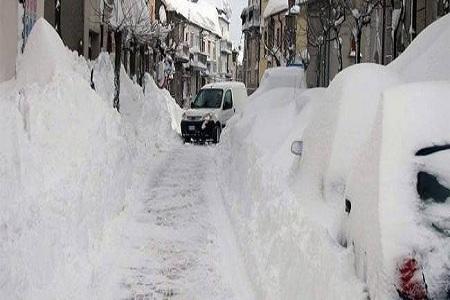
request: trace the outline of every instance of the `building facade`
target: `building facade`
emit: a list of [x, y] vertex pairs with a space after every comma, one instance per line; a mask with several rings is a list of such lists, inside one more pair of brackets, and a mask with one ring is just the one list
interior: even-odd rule
[[[0, 41], [2, 41], [0, 48], [0, 82], [13, 78], [16, 73], [16, 59], [19, 52], [23, 51], [27, 39], [36, 20], [44, 15], [44, 0], [2, 0], [0, 3]], [[22, 14], [22, 24], [19, 24], [18, 20], [19, 12], [19, 7]]]
[[261, 9], [259, 0], [248, 0], [248, 6], [241, 12], [242, 27], [242, 31], [244, 35], [244, 43], [242, 67], [243, 76], [243, 80], [248, 90], [249, 94], [254, 92], [259, 85], [260, 79], [259, 65], [260, 57], [261, 33], [260, 27], [261, 23]]
[[232, 45], [229, 32], [230, 25], [229, 12], [205, 2], [194, 2], [186, 1], [186, 9], [177, 8], [170, 0], [156, 0], [156, 20], [167, 17], [167, 22], [175, 25], [160, 48], [154, 56], [156, 65], [155, 76], [161, 88], [163, 85], [168, 65], [173, 64], [172, 78], [166, 87], [180, 106], [186, 106], [197, 93], [201, 87], [208, 83], [232, 79]]
[[247, 7], [243, 11], [241, 15], [242, 23], [242, 30], [245, 36], [243, 66], [243, 75], [244, 81], [250, 92], [254, 91], [259, 85], [259, 83], [266, 69], [278, 66], [295, 65], [301, 67], [304, 65], [304, 56], [307, 51], [307, 9], [306, 1], [293, 1], [290, 5], [287, 1], [280, 6], [280, 1], [274, 0], [250, 0]]
[[[418, 34], [435, 20], [448, 13], [450, 9], [450, 0], [396, 0], [392, 1], [362, 0], [350, 0], [351, 7], [347, 7], [343, 1], [336, 1], [336, 6], [331, 7], [329, 0], [295, 0], [284, 3], [274, 0], [249, 0], [248, 5], [241, 14], [243, 33], [245, 37], [242, 72], [244, 81], [251, 92], [256, 89], [265, 69], [279, 65], [301, 64], [305, 69], [308, 87], [326, 87], [341, 70], [356, 63], [358, 57], [360, 62], [387, 64], [400, 55]], [[362, 27], [358, 44], [354, 34], [357, 22], [349, 10], [357, 8], [362, 12], [367, 1], [377, 4], [370, 14], [369, 22]], [[294, 56], [291, 49], [295, 49]]]
[[[360, 48], [360, 62], [375, 63], [386, 65], [400, 55], [420, 32], [437, 19], [449, 12], [449, 0], [396, 0], [394, 1], [383, 1], [370, 13], [370, 22], [362, 28]], [[317, 36], [310, 36], [308, 40], [308, 51], [310, 58], [310, 63], [307, 70], [307, 82], [309, 87], [327, 86], [337, 73], [343, 69], [356, 63], [357, 50], [354, 34], [355, 22], [347, 8], [345, 22], [340, 25], [338, 34], [331, 32], [324, 35], [322, 44], [317, 42]], [[319, 20], [321, 1], [309, 1], [308, 6], [308, 27], [310, 32], [318, 32], [323, 26]], [[362, 1], [358, 0], [352, 2], [355, 7], [361, 6]], [[339, 46], [336, 39], [340, 41]]]
[[18, 28], [17, 15], [18, 5], [16, 0], [8, 0], [0, 2], [0, 41], [2, 41], [0, 48], [0, 82], [8, 80], [15, 76], [18, 41]]
[[285, 6], [280, 6], [274, 5], [279, 1], [273, 0], [262, 0], [261, 5], [263, 12], [263, 20], [261, 26], [261, 30], [262, 34], [260, 50], [259, 77], [261, 78], [267, 68], [290, 65], [303, 66], [305, 58], [303, 56], [307, 49], [307, 6], [304, 4], [294, 4], [291, 8], [286, 0]]
[[219, 10], [219, 23], [221, 30], [220, 45], [219, 43], [220, 49], [220, 55], [218, 61], [218, 76], [217, 80], [222, 81], [231, 80], [233, 77], [232, 51], [232, 42], [230, 38], [230, 20], [226, 13]]
[[60, 1], [60, 8], [56, 8], [54, 1], [45, 1], [44, 18], [57, 30], [66, 46], [72, 50], [76, 51], [87, 58], [93, 60], [99, 55], [101, 48], [101, 22], [102, 24], [100, 9], [101, 0], [82, 0], [78, 1]]

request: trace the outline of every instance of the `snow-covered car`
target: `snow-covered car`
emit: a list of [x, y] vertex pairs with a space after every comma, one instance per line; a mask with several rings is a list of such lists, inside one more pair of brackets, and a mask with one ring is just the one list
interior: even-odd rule
[[226, 126], [227, 121], [239, 110], [244, 106], [247, 101], [247, 94], [245, 85], [240, 82], [220, 82], [206, 85], [200, 90], [191, 104], [191, 108], [185, 111], [182, 116], [181, 127], [182, 136], [185, 142], [194, 141], [213, 141], [215, 144], [219, 142], [222, 129]]
[[353, 249], [355, 256], [355, 268], [358, 277], [366, 282], [371, 299], [393, 299], [397, 298], [412, 300], [435, 299], [450, 299], [450, 139], [448, 117], [450, 113], [450, 105], [446, 96], [450, 93], [450, 83], [429, 82], [403, 85], [384, 92], [382, 102], [379, 107], [376, 122], [371, 135], [354, 165], [346, 185], [345, 196], [345, 213], [343, 218], [344, 244]]
[[258, 88], [251, 96], [252, 99], [261, 97], [261, 95], [270, 91], [274, 90], [283, 91], [277, 93], [282, 95], [278, 98], [275, 99], [279, 99], [288, 94], [295, 90], [303, 90], [307, 88], [306, 80], [305, 71], [303, 67], [297, 66], [291, 66], [287, 67], [277, 67], [266, 69], [262, 77], [260, 84]]

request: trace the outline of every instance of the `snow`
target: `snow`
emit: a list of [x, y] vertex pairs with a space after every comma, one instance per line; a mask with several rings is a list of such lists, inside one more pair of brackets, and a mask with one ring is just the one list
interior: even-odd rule
[[277, 88], [302, 89], [306, 89], [306, 82], [305, 73], [302, 67], [277, 67], [266, 70], [261, 79], [261, 82], [259, 87], [252, 96], [254, 98], [263, 93], [271, 89]]
[[[337, 75], [327, 91], [328, 97], [335, 98], [335, 120], [333, 126], [335, 131], [333, 140], [331, 146], [333, 150], [329, 159], [329, 165], [325, 179], [326, 183], [326, 194], [327, 200], [332, 201], [339, 200], [341, 204], [344, 196], [345, 183], [350, 171], [351, 165], [343, 162], [352, 162], [359, 153], [363, 144], [369, 135], [373, 127], [377, 109], [383, 91], [392, 86], [398, 85], [401, 81], [398, 74], [388, 71], [383, 66], [372, 64], [362, 64], [345, 70]], [[373, 78], [378, 78], [378, 80], [373, 80]]]
[[174, 11], [181, 15], [189, 21], [221, 37], [221, 32], [217, 10], [215, 6], [211, 4], [206, 0], [198, 0], [197, 2], [193, 2], [185, 0], [163, 0], [167, 10], [170, 11]]
[[[317, 123], [324, 120], [321, 108], [325, 100], [324, 90], [318, 89], [305, 91], [297, 88], [271, 88], [271, 81], [262, 81], [261, 88], [264, 92], [255, 92], [242, 116], [234, 119], [224, 131], [218, 157], [219, 169], [224, 170], [220, 173], [222, 192], [227, 200], [225, 203], [236, 232], [245, 263], [254, 287], [257, 299], [293, 299], [301, 297], [307, 299], [364, 299], [365, 295], [362, 283], [354, 275], [351, 264], [352, 256], [351, 251], [341, 248], [333, 239], [329, 232], [328, 216], [332, 216], [332, 207], [326, 204], [320, 197], [320, 174], [312, 175], [303, 173], [315, 169], [322, 160], [320, 156], [320, 147], [315, 147], [324, 135], [317, 130], [319, 125], [325, 131], [325, 126]], [[305, 155], [301, 160], [290, 154], [290, 142], [303, 136], [305, 143]]]
[[449, 80], [450, 76], [450, 61], [447, 57], [448, 53], [446, 50], [450, 47], [450, 16], [448, 15], [436, 21], [422, 31], [418, 37], [414, 39], [410, 46], [395, 60], [389, 64], [388, 68], [401, 74], [403, 80], [408, 82], [429, 81]]
[[[178, 140], [172, 129], [169, 108], [174, 100], [147, 83], [147, 97], [129, 80], [123, 80], [122, 108], [127, 112], [120, 116], [111, 106], [112, 85], [105, 84], [112, 74], [96, 73], [94, 79], [97, 83], [97, 93], [90, 88], [88, 63], [65, 48], [49, 24], [40, 19], [34, 27], [18, 69], [17, 79], [0, 85], [1, 140], [0, 147], [0, 186], [2, 205], [0, 216], [0, 299], [111, 299], [127, 293], [119, 284], [123, 274], [121, 261], [117, 259], [126, 244], [117, 229], [129, 226], [129, 213], [140, 190], [141, 176], [135, 170], [144, 155], [150, 159]], [[96, 67], [112, 70], [103, 56]], [[140, 107], [140, 113], [133, 113], [133, 107]]]
[[154, 171], [148, 172], [143, 167], [143, 172], [148, 173], [146, 188], [139, 205], [133, 211], [134, 224], [119, 228], [125, 236], [131, 237], [128, 241], [132, 246], [120, 256], [130, 266], [123, 284], [130, 287], [136, 296], [145, 296], [151, 299], [163, 299], [167, 297], [174, 299], [254, 299], [239, 253], [234, 241], [234, 235], [222, 206], [223, 200], [217, 190], [214, 163], [214, 149], [192, 145], [179, 144], [168, 151], [162, 151], [156, 162]]
[[263, 15], [264, 19], [269, 17], [273, 15], [288, 9], [288, 1], [278, 0], [269, 0], [267, 5], [263, 13]]
[[219, 13], [219, 16], [224, 18], [228, 23], [230, 23], [233, 12], [233, 7], [230, 1], [231, 0], [207, 0], [218, 9], [222, 11], [222, 13]]
[[[269, 0], [267, 5], [263, 13], [263, 15], [264, 19], [265, 19], [273, 15], [277, 14], [286, 10], [288, 10], [288, 1], [280, 0]], [[298, 13], [300, 10], [300, 6], [307, 1], [305, 0], [296, 0], [294, 6], [296, 7], [292, 13]]]
[[[149, 30], [145, 27], [150, 24], [150, 20], [151, 20], [147, 2], [143, 0], [113, 0], [114, 5], [113, 10], [111, 16], [110, 23], [113, 27], [120, 28], [126, 28], [131, 31], [141, 31], [145, 34]], [[104, 5], [105, 3], [101, 4]]]
[[[397, 268], [403, 258], [413, 255], [420, 261], [431, 298], [441, 299], [445, 298], [443, 287], [450, 267], [450, 240], [442, 237], [431, 228], [427, 215], [435, 206], [427, 203], [430, 209], [424, 209], [416, 190], [417, 172], [423, 170], [445, 178], [450, 177], [450, 170], [445, 167], [444, 158], [449, 155], [444, 152], [433, 154], [428, 157], [416, 157], [415, 153], [421, 148], [450, 143], [450, 137], [446, 131], [447, 118], [450, 107], [446, 96], [450, 87], [448, 83], [427, 82], [402, 85], [385, 90], [379, 105], [374, 129], [360, 157], [355, 165], [347, 186], [347, 198], [352, 201], [352, 208], [347, 225], [348, 235], [352, 237], [356, 251], [367, 251], [367, 260], [357, 260], [357, 270], [363, 271], [366, 264], [369, 288], [372, 296], [382, 299], [395, 297], [396, 293], [393, 285]], [[438, 208], [448, 211], [448, 202]], [[436, 163], [437, 159], [444, 167], [439, 167]], [[374, 274], [384, 274], [377, 279]]]
[[[424, 168], [420, 165], [427, 164], [427, 160], [441, 158], [441, 165], [446, 163], [441, 156], [432, 154], [426, 158], [414, 157], [415, 152], [420, 149], [434, 145], [444, 145], [450, 143], [450, 136], [447, 129], [450, 106], [449, 100], [450, 84], [446, 82], [426, 82], [406, 85], [387, 91], [383, 100], [383, 117], [381, 127], [383, 142], [380, 146], [380, 195], [379, 202], [381, 231], [383, 252], [387, 262], [393, 264], [385, 266], [389, 269], [395, 269], [396, 259], [414, 249], [423, 261], [423, 269], [431, 298], [439, 299], [445, 297], [442, 285], [450, 269], [450, 239], [442, 237], [428, 226], [421, 211], [421, 201], [418, 197], [416, 187], [417, 177], [417, 171], [429, 168], [431, 172], [437, 175], [444, 170], [445, 177], [449, 177], [448, 168], [436, 168], [431, 164]], [[450, 205], [448, 201], [443, 208]]]
[[[388, 66], [365, 64], [349, 67], [338, 75], [327, 89], [303, 90], [301, 72], [288, 77], [289, 69], [269, 70], [264, 76], [259, 89], [254, 92], [244, 113], [234, 118], [224, 131], [218, 157], [222, 192], [227, 200], [225, 204], [235, 229], [244, 260], [258, 299], [367, 299], [391, 299], [397, 297], [398, 267], [404, 258], [412, 256], [417, 258], [423, 271], [431, 298], [442, 299], [448, 296], [449, 246], [450, 240], [434, 229], [431, 224], [448, 224], [445, 213], [449, 211], [448, 202], [424, 205], [416, 192], [417, 172], [423, 170], [436, 175], [442, 184], [447, 184], [450, 177], [446, 162], [447, 153], [425, 158], [414, 156], [419, 148], [450, 143], [448, 133], [448, 117], [450, 109], [448, 102], [450, 73], [444, 49], [449, 49], [448, 30], [448, 15], [426, 29], [398, 59]], [[301, 158], [294, 156], [288, 151], [293, 140], [302, 140], [305, 147]], [[346, 198], [353, 206], [349, 214], [344, 211]]]
[[[33, 83], [44, 84], [48, 82], [58, 73], [64, 72], [66, 68], [73, 69], [75, 61], [72, 56], [68, 54], [63, 43], [58, 37], [57, 33], [53, 29], [48, 27], [43, 19], [39, 19], [34, 26], [33, 29], [41, 34], [30, 35], [27, 42], [28, 47], [25, 48], [24, 54], [18, 62], [18, 72], [17, 76], [19, 81], [20, 81], [25, 85]], [[48, 47], [49, 42], [53, 44], [53, 47]]]
[[[387, 67], [367, 64], [350, 67], [339, 74], [327, 89], [306, 89], [302, 68], [275, 68], [267, 71], [258, 90], [251, 96], [243, 113], [236, 114], [224, 130], [221, 145], [206, 147], [182, 144], [178, 134], [182, 111], [166, 91], [159, 90], [151, 78], [146, 74], [144, 91], [121, 71], [121, 115], [113, 109], [113, 69], [110, 56], [103, 54], [94, 62], [88, 62], [66, 49], [49, 24], [41, 19], [36, 23], [18, 67], [17, 79], [0, 83], [0, 194], [0, 299], [126, 299], [134, 297], [224, 299], [366, 299], [390, 299], [396, 297], [397, 267], [403, 258], [414, 255], [421, 263], [431, 299], [444, 299], [447, 295], [450, 265], [450, 239], [433, 229], [432, 224], [448, 224], [449, 203], [423, 202], [416, 192], [417, 172], [432, 172], [444, 186], [450, 181], [447, 150], [423, 157], [415, 156], [416, 150], [434, 145], [450, 144], [448, 125], [450, 87], [447, 60], [449, 17], [444, 17], [424, 31], [399, 58]], [[303, 140], [304, 148], [301, 158], [289, 152], [293, 140]], [[90, 88], [90, 69], [94, 71], [95, 91]], [[352, 202], [350, 214], [344, 211], [345, 198]]]
[[[9, 198], [3, 198], [2, 223], [2, 299], [43, 298], [51, 299], [53, 294], [65, 298], [88, 297], [83, 293], [95, 278], [95, 272], [107, 272], [108, 264], [102, 266], [95, 258], [95, 249], [101, 245], [104, 226], [119, 213], [123, 205], [122, 200], [131, 182], [127, 179], [131, 157], [120, 129], [121, 122], [117, 114], [90, 89], [88, 82], [73, 70], [71, 57], [48, 23], [39, 19], [33, 30], [19, 69], [15, 91], [4, 104], [20, 108], [16, 110], [9, 108], [12, 122], [7, 123], [7, 134], [2, 140], [13, 141], [8, 148], [0, 152], [16, 162], [2, 167], [2, 183], [14, 181]], [[48, 54], [41, 56], [45, 47], [59, 65], [52, 64]], [[38, 70], [42, 70], [42, 79], [38, 75]], [[13, 179], [9, 178], [9, 174], [14, 174]]]

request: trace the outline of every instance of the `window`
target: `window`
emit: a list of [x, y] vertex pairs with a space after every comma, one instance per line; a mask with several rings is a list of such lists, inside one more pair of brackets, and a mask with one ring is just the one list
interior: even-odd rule
[[[267, 45], [268, 45], [268, 36], [267, 31], [264, 31], [264, 44]], [[264, 56], [268, 55], [267, 54], [267, 49], [268, 48], [264, 47]]]
[[204, 53], [205, 51], [205, 42], [202, 37], [201, 39], [200, 37], [200, 51]]
[[198, 94], [191, 107], [194, 108], [220, 108], [222, 103], [222, 99], [223, 91], [222, 89], [202, 89]]
[[274, 37], [275, 25], [275, 21], [273, 17], [272, 17], [269, 22], [268, 37], [268, 46], [270, 49], [273, 48], [274, 42]]
[[223, 108], [224, 110], [231, 109], [233, 106], [232, 94], [231, 90], [228, 90], [225, 94], [224, 99], [224, 103]]
[[350, 50], [349, 57], [356, 57], [356, 42], [353, 36], [352, 36], [351, 40], [351, 44], [349, 45], [351, 45]]
[[281, 43], [281, 35], [280, 28], [277, 28], [276, 33], [277, 47], [279, 47], [280, 49]]

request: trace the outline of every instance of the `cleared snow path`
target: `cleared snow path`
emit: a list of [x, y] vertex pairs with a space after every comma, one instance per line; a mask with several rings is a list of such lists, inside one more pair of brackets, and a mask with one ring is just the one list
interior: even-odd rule
[[[165, 154], [165, 158], [151, 175], [147, 192], [143, 199], [142, 209], [136, 213], [136, 228], [145, 228], [146, 233], [142, 235], [139, 243], [134, 242], [134, 249], [138, 248], [141, 254], [141, 266], [129, 266], [128, 274], [122, 284], [130, 291], [133, 298], [140, 299], [254, 299], [250, 285], [237, 248], [232, 228], [223, 205], [216, 177], [216, 167], [213, 156], [216, 152], [214, 147], [180, 145]], [[134, 255], [132, 250], [129, 254]]]

